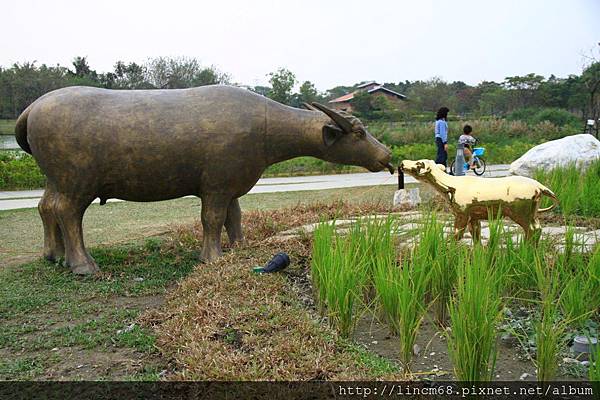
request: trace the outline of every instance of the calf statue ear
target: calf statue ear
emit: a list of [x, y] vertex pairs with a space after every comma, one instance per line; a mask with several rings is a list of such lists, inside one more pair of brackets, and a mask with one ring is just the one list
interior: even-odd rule
[[326, 147], [333, 145], [336, 141], [344, 135], [344, 133], [338, 126], [328, 124], [323, 126], [322, 133], [323, 141]]

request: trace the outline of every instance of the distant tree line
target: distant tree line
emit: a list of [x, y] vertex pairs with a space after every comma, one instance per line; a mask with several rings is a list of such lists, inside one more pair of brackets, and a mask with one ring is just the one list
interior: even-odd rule
[[[429, 115], [442, 106], [449, 107], [455, 115], [481, 115], [502, 117], [517, 110], [551, 107], [567, 110], [583, 118], [599, 120], [600, 116], [600, 61], [592, 58], [580, 75], [571, 75], [565, 78], [559, 78], [553, 75], [547, 78], [533, 73], [522, 76], [507, 77], [501, 82], [485, 81], [473, 86], [460, 81], [448, 82], [438, 79], [384, 83], [385, 87], [408, 96], [408, 100], [402, 111], [394, 110], [385, 99], [358, 93], [354, 100], [354, 108], [361, 116], [372, 119], [386, 118], [395, 119], [412, 118], [421, 114]], [[0, 68], [0, 118], [15, 118], [34, 100], [45, 93], [61, 87], [80, 85], [119, 89], [168, 89], [183, 88], [213, 84], [231, 84], [231, 77], [213, 66], [205, 67], [195, 58], [179, 57], [161, 57], [148, 59], [144, 64], [117, 62], [111, 72], [99, 73], [89, 65], [86, 57], [76, 57], [73, 61], [71, 67], [38, 65], [34, 62], [17, 63], [8, 68]], [[321, 93], [317, 91], [313, 83], [307, 80], [301, 83], [298, 90], [294, 91], [298, 81], [292, 72], [283, 68], [268, 74], [270, 86], [256, 86], [247, 88], [285, 104], [300, 107], [303, 102], [326, 101], [353, 91], [364, 81], [351, 86], [337, 86]]]
[[50, 66], [43, 64], [39, 66], [34, 62], [15, 63], [11, 68], [0, 68], [0, 119], [14, 119], [30, 104], [37, 98], [46, 93], [59, 88], [71, 86], [90, 86], [114, 89], [172, 89], [192, 87], [213, 84], [223, 84], [230, 83], [230, 76], [220, 71], [213, 66], [203, 67], [196, 58], [179, 57], [175, 58], [167, 57], [151, 58], [145, 64], [129, 63], [118, 61], [111, 72], [99, 73], [90, 67], [86, 57], [75, 57], [70, 68], [58, 65]]

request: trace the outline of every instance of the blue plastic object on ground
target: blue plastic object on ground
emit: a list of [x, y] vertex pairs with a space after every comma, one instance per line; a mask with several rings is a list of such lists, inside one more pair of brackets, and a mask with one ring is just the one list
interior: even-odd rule
[[280, 271], [286, 268], [290, 263], [290, 259], [288, 255], [283, 252], [279, 252], [281, 253], [276, 254], [272, 259], [266, 266], [262, 267], [256, 267], [252, 270], [257, 273], [272, 273]]

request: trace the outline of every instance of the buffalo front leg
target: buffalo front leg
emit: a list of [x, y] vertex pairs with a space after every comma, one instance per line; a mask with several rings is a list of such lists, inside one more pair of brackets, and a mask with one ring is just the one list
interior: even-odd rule
[[62, 233], [57, 219], [54, 212], [55, 190], [48, 184], [38, 205], [38, 210], [43, 223], [44, 235], [44, 245], [43, 256], [48, 260], [55, 263], [59, 258], [64, 256], [65, 251]]
[[99, 271], [98, 266], [86, 249], [84, 245], [82, 223], [84, 212], [91, 202], [91, 199], [72, 194], [56, 193], [54, 199], [54, 212], [60, 226], [63, 235], [65, 247], [65, 260], [67, 265], [75, 274], [82, 275], [92, 274]]
[[201, 254], [202, 261], [209, 262], [214, 260], [222, 255], [221, 242], [221, 234], [231, 200], [231, 198], [223, 195], [206, 195], [202, 197], [201, 220], [203, 228], [203, 246]]
[[225, 226], [230, 242], [232, 245], [238, 242], [242, 242], [244, 239], [242, 230], [241, 219], [241, 211], [237, 197], [231, 201], [227, 210], [227, 215], [225, 221]]

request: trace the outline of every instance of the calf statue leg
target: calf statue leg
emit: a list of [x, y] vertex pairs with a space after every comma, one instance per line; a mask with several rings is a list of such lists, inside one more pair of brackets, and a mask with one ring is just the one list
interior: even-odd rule
[[227, 210], [227, 215], [225, 221], [225, 227], [227, 231], [230, 242], [233, 246], [236, 242], [241, 242], [244, 240], [241, 222], [241, 211], [237, 197], [231, 201]]
[[222, 255], [221, 242], [221, 234], [227, 215], [227, 211], [231, 202], [231, 197], [218, 194], [208, 194], [202, 197], [201, 220], [203, 228], [203, 246], [201, 256], [203, 261], [209, 262], [221, 256]]
[[99, 271], [97, 264], [85, 248], [83, 239], [82, 220], [85, 211], [92, 199], [74, 194], [55, 193], [54, 198], [54, 213], [57, 219], [64, 238], [65, 250], [65, 259], [66, 263], [71, 269], [73, 273], [83, 275], [92, 274]]
[[469, 230], [471, 234], [474, 243], [479, 243], [481, 240], [481, 225], [480, 220], [476, 219], [471, 219], [469, 222]]
[[458, 240], [462, 239], [463, 236], [466, 228], [468, 224], [468, 217], [464, 216], [457, 215], [455, 216], [454, 229], [455, 239]]
[[54, 206], [56, 191], [48, 184], [38, 205], [38, 209], [43, 223], [44, 235], [44, 247], [43, 256], [48, 260], [54, 262], [58, 261], [65, 253], [63, 238], [57, 218], [54, 212]]
[[542, 229], [538, 219], [534, 218], [529, 225], [529, 229], [528, 230], [530, 233], [528, 238], [526, 238], [536, 244], [539, 243], [541, 237]]

